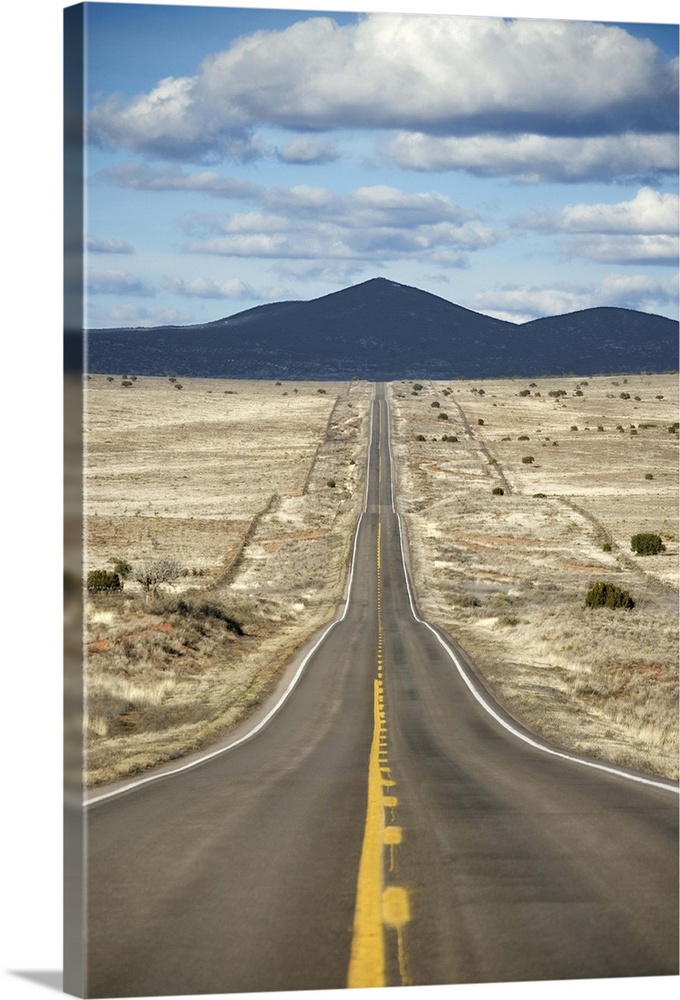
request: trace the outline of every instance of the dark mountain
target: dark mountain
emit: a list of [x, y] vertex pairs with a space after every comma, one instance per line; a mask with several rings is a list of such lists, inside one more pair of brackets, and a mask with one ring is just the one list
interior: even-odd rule
[[517, 327], [519, 337], [528, 336], [543, 374], [553, 369], [557, 373], [566, 372], [565, 349], [570, 356], [573, 364], [580, 359], [593, 359], [589, 366], [592, 373], [653, 372], [675, 371], [678, 367], [678, 323], [667, 318], [633, 310], [611, 307], [598, 307], [579, 311], [559, 316], [535, 320]]
[[291, 301], [262, 305], [210, 323], [195, 326], [94, 330], [87, 333], [87, 370], [95, 373], [275, 379], [343, 380], [358, 376], [372, 381], [411, 378], [500, 377], [677, 370], [678, 364], [678, 323], [663, 317], [617, 308], [596, 308], [518, 325], [476, 313], [427, 292], [380, 277], [310, 301]]

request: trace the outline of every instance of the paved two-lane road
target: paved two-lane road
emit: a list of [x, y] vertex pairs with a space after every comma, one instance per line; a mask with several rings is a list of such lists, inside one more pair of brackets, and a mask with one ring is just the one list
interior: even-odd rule
[[419, 620], [404, 568], [399, 519], [394, 509], [388, 409], [381, 385], [374, 400], [365, 510], [359, 522], [347, 606], [314, 653], [276, 716], [252, 739], [193, 768], [90, 802], [86, 815], [88, 846], [88, 995], [95, 997], [340, 988], [350, 986], [481, 982], [677, 974], [678, 798], [675, 787], [656, 780], [646, 784], [542, 750], [481, 693], [497, 719], [471, 690], [462, 653]]

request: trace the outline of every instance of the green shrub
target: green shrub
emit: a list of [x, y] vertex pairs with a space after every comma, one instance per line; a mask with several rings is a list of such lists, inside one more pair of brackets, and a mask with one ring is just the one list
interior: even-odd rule
[[440, 407], [440, 403], [439, 402], [435, 400], [436, 401], [432, 401], [430, 405], [434, 408], [438, 408]]
[[546, 494], [542, 492], [538, 492], [533, 495], [534, 498], [544, 499], [548, 497], [547, 496]]
[[535, 460], [536, 459], [532, 456], [525, 456], [521, 460], [523, 464], [533, 464]]
[[477, 423], [479, 426], [483, 426], [484, 424], [484, 420], [481, 418], [480, 417], [477, 421]]
[[531, 438], [527, 435], [522, 435], [518, 437], [518, 440], [523, 441], [529, 441], [530, 439]]
[[627, 591], [623, 590], [618, 586], [609, 582], [599, 581], [592, 586], [586, 595], [585, 602], [585, 606], [591, 608], [598, 608], [602, 607], [614, 609], [622, 608], [625, 609], [630, 609], [635, 606], [634, 602]]
[[449, 418], [447, 413], [445, 412], [440, 412], [437, 417], [437, 419], [442, 420], [448, 420]]
[[419, 435], [416, 435], [416, 441], [426, 441], [426, 439], [425, 435], [421, 434], [417, 434]]
[[603, 551], [608, 553], [612, 551], [612, 546], [610, 542], [605, 542], [602, 547]]
[[113, 571], [120, 576], [121, 580], [128, 577], [132, 571], [132, 566], [126, 561], [118, 558], [114, 563]]
[[520, 391], [518, 395], [521, 397], [526, 397], [531, 395], [531, 393], [529, 389], [524, 389]]
[[504, 495], [504, 489], [500, 487], [496, 486], [498, 487], [494, 487], [492, 491], [492, 495], [500, 496]]
[[116, 572], [103, 569], [97, 569], [88, 572], [87, 581], [87, 590], [91, 592], [102, 591], [119, 591], [123, 589], [123, 585], [119, 576]]
[[414, 391], [420, 391], [423, 389], [423, 385], [419, 383], [414, 383], [413, 388]]
[[631, 537], [631, 549], [638, 555], [651, 555], [658, 554], [665, 551], [666, 547], [662, 541], [661, 537], [655, 533], [642, 532], [638, 533]]
[[331, 479], [327, 480], [327, 486], [330, 488], [335, 488], [336, 486], [336, 480], [334, 479]]
[[649, 473], [646, 473], [645, 476], [645, 480], [653, 480], [653, 474]]

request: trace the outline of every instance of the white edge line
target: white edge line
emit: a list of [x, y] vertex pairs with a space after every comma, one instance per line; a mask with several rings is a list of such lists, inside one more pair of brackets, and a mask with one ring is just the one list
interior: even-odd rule
[[389, 402], [387, 396], [387, 384], [385, 384], [385, 401], [387, 417], [387, 428], [388, 450], [390, 462], [390, 487], [391, 507], [392, 513], [396, 513], [394, 497], [394, 466], [392, 445], [391, 426], [390, 411]]
[[[545, 753], [583, 766], [602, 771], [642, 784], [679, 794], [680, 788], [655, 780], [635, 775], [612, 766], [598, 763], [579, 757], [570, 753], [553, 749], [523, 733], [500, 716], [489, 702], [484, 698], [453, 650], [435, 628], [419, 616], [416, 610], [405, 560], [405, 543], [401, 516], [397, 512], [402, 566], [412, 615], [416, 621], [430, 630], [453, 662], [461, 678], [482, 708], [500, 725], [511, 734], [523, 742]], [[388, 405], [387, 409], [388, 423], [388, 437], [390, 434], [390, 414]], [[392, 455], [390, 449], [390, 471], [392, 475]]]
[[364, 498], [364, 506], [357, 521], [349, 573], [345, 591], [343, 612], [326, 627], [316, 642], [304, 657], [291, 681], [279, 700], [259, 723], [237, 740], [217, 750], [210, 752], [191, 762], [161, 773], [152, 774], [111, 791], [83, 800], [82, 805], [83, 809], [106, 800], [122, 795], [151, 782], [171, 777], [177, 774], [187, 771], [236, 748], [254, 737], [263, 730], [284, 704], [298, 682], [308, 662], [336, 624], [344, 620], [347, 614], [354, 573], [358, 540], [362, 520], [367, 508], [369, 481], [370, 457], [373, 433], [373, 400], [371, 400], [370, 419], [366, 469], [366, 486]]
[[632, 774], [614, 767], [590, 761], [567, 752], [553, 749], [521, 732], [501, 717], [483, 696], [473, 682], [453, 650], [435, 628], [426, 621], [419, 617], [415, 609], [404, 559], [403, 541], [401, 517], [397, 514], [399, 525], [401, 555], [409, 600], [412, 614], [415, 620], [429, 629], [452, 660], [460, 676], [474, 697], [485, 711], [508, 732], [523, 742], [547, 754], [598, 770], [619, 776], [629, 780], [679, 794], [680, 788], [662, 782]]

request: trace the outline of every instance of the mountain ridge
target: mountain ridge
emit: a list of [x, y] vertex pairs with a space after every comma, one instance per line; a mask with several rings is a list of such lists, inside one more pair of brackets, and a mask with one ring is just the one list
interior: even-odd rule
[[379, 277], [309, 300], [287, 300], [259, 305], [217, 320], [195, 325], [99, 329], [86, 332], [89, 372], [241, 378], [333, 380], [361, 377], [377, 381], [394, 381], [404, 378], [506, 377], [530, 375], [586, 374], [676, 370], [678, 366], [678, 323], [665, 317], [612, 306], [595, 307], [517, 324], [478, 313], [418, 288]]

